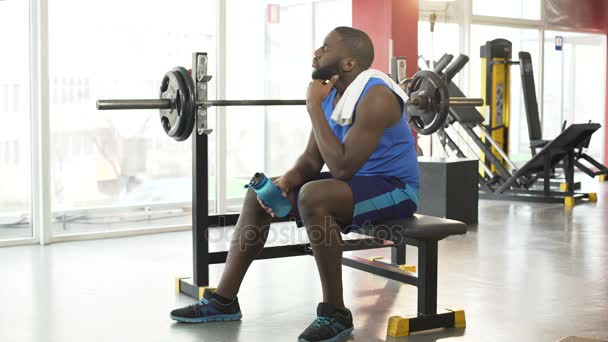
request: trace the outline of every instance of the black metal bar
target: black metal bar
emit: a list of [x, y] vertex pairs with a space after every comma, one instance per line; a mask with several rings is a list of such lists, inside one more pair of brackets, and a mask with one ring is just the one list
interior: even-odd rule
[[[209, 251], [208, 230], [209, 226], [208, 159], [208, 138], [207, 134], [198, 134], [196, 128], [192, 137], [193, 144], [192, 149], [192, 206], [193, 262], [193, 285], [200, 287], [209, 285]], [[206, 74], [206, 53], [192, 53], [192, 75], [202, 75]], [[196, 114], [196, 119], [195, 126], [198, 127], [199, 120], [207, 120]], [[206, 90], [200, 90], [204, 93], [197, 92], [197, 97], [202, 94], [206, 97]], [[197, 88], [199, 83], [195, 82]]]
[[391, 263], [394, 265], [402, 265], [406, 264], [406, 244], [395, 244], [391, 250]]
[[575, 161], [574, 152], [572, 149], [567, 155], [565, 159], [565, 165], [564, 169], [567, 187], [567, 191], [565, 191], [569, 194], [573, 194], [575, 190], [574, 189], [574, 165]]
[[354, 268], [377, 275], [394, 280], [420, 287], [419, 278], [414, 277], [408, 272], [400, 270], [399, 268], [391, 265], [380, 262], [375, 262], [357, 257], [350, 258], [342, 257], [342, 263], [343, 265]]
[[455, 325], [455, 316], [454, 312], [448, 312], [435, 315], [427, 316], [420, 316], [413, 318], [409, 318], [409, 333], [413, 332], [422, 331], [441, 328], [453, 328]]
[[[298, 244], [296, 245], [275, 246], [271, 247], [264, 247], [260, 253], [260, 254], [255, 257], [255, 260], [272, 259], [277, 258], [310, 255], [313, 253], [310, 249], [309, 244]], [[228, 251], [222, 251], [220, 252], [213, 252], [209, 253], [209, 264], [216, 264], [225, 263], [227, 257]]]
[[597, 172], [594, 171], [589, 168], [577, 160], [576, 162], [575, 160], [575, 165], [578, 169], [582, 171], [591, 177], [594, 177], [599, 174], [603, 174], [602, 173], [601, 171]]
[[545, 196], [549, 196], [550, 190], [550, 181], [552, 169], [551, 166], [551, 152], [549, 149], [546, 154], [544, 159], [543, 178], [544, 176], [543, 183], [543, 188], [544, 194]]
[[209, 283], [209, 254], [208, 229], [209, 225], [208, 206], [208, 137], [206, 134], [200, 135], [196, 133], [192, 135], [193, 139], [192, 163], [193, 167], [192, 176], [193, 191], [192, 198], [193, 203], [192, 220], [193, 244], [193, 281], [195, 286], [207, 286]]
[[208, 215], [208, 220], [209, 227], [224, 227], [236, 225], [237, 222], [239, 217], [239, 214], [225, 214], [223, 215]]
[[[312, 251], [309, 243], [304, 243], [298, 244], [265, 247], [254, 260], [271, 259], [276, 258], [308, 255], [312, 255]], [[398, 246], [390, 241], [386, 241], [375, 238], [362, 238], [360, 239], [354, 239], [344, 240], [343, 251], [354, 251], [392, 247]], [[217, 252], [209, 252], [209, 264], [215, 264], [224, 263], [226, 260], [228, 252], [226, 251], [221, 251]], [[402, 246], [405, 250], [405, 245]]]
[[397, 246], [394, 242], [381, 239], [377, 238], [363, 238], [361, 239], [349, 239], [344, 241], [343, 251], [352, 251], [373, 249], [391, 247]]
[[[608, 174], [608, 168], [590, 156], [585, 153], [581, 153], [579, 157], [579, 159], [583, 159], [590, 163], [592, 166], [596, 167], [599, 171], [594, 173], [594, 176], [591, 177], [593, 177], [596, 175], [604, 175]], [[577, 167], [581, 167], [578, 165], [583, 165], [577, 160], [576, 163]]]
[[438, 251], [438, 241], [434, 240], [426, 240], [418, 246], [418, 302], [418, 315], [435, 315], [437, 312], [437, 273]]

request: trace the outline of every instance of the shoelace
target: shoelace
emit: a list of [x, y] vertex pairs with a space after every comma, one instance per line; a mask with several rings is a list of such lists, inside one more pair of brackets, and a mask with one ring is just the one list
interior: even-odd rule
[[331, 320], [331, 318], [325, 317], [318, 317], [313, 321], [312, 325], [316, 327], [321, 327], [321, 326], [329, 324]]

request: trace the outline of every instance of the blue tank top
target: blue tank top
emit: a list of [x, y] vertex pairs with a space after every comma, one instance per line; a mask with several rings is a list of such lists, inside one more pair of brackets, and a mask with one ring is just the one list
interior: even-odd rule
[[[367, 161], [356, 174], [362, 176], [392, 176], [396, 177], [409, 186], [419, 190], [419, 171], [414, 137], [407, 123], [405, 113], [405, 107], [402, 99], [398, 97], [403, 109], [402, 115], [400, 121], [391, 127], [385, 129], [376, 149]], [[342, 143], [345, 136], [352, 125], [341, 126], [331, 119], [334, 108], [334, 102], [337, 92], [335, 87], [322, 103], [322, 108], [331, 129]], [[372, 86], [379, 85], [385, 86], [390, 89], [384, 81], [378, 78], [371, 78], [366, 85], [355, 107], [358, 107], [359, 102]]]

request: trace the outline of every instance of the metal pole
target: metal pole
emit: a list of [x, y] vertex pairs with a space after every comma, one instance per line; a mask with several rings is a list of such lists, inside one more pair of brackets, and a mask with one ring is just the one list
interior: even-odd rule
[[452, 106], [473, 106], [477, 107], [485, 105], [484, 104], [484, 100], [481, 98], [477, 98], [455, 97], [450, 97], [449, 100], [449, 105]]
[[[173, 108], [173, 102], [168, 99], [111, 99], [107, 100], [98, 100], [96, 105], [98, 110], [125, 110], [148, 109], [169, 109]], [[196, 105], [205, 107], [218, 106], [277, 106], [300, 105], [305, 105], [307, 100], [207, 100], [205, 101], [196, 101]]]
[[513, 164], [503, 150], [497, 144], [491, 137], [483, 128], [478, 125], [479, 129], [480, 132], [484, 135], [487, 140], [495, 149], [502, 157], [513, 170], [517, 170], [516, 166]]
[[[104, 100], [98, 100], [96, 104], [98, 110], [126, 110], [149, 109], [169, 109], [174, 108], [173, 101], [166, 99], [108, 99]], [[204, 101], [197, 101], [195, 105], [204, 107], [219, 106], [292, 106], [306, 105], [306, 100], [208, 100]], [[450, 106], [484, 106], [484, 101], [480, 98], [449, 97]], [[412, 100], [414, 105], [419, 104], [415, 98]]]
[[173, 108], [173, 104], [171, 100], [167, 99], [125, 99], [123, 100], [98, 100], [96, 105], [98, 110], [122, 110], [145, 109], [169, 109]]
[[[455, 126], [450, 126], [452, 129], [460, 139], [462, 142], [473, 154], [475, 156], [481, 161], [481, 158], [475, 149], [474, 149], [468, 144], [463, 136], [458, 131]], [[494, 176], [492, 171], [491, 170], [485, 163], [481, 162], [479, 164], [491, 178]], [[445, 134], [449, 137], [449, 136], [445, 130]]]
[[[208, 205], [208, 135], [204, 133], [200, 135], [196, 128], [192, 136], [193, 145], [192, 148], [192, 209], [193, 267], [193, 284], [198, 287], [209, 285], [209, 254], [208, 231], [209, 224]], [[199, 72], [206, 74], [206, 58], [201, 59], [201, 64], [199, 65], [199, 56], [206, 57], [206, 54], [194, 53], [193, 60], [192, 73], [196, 76]], [[196, 81], [197, 96], [206, 96], [206, 87], [203, 91], [198, 88], [200, 82]], [[196, 121], [206, 119], [199, 115], [196, 115]]]

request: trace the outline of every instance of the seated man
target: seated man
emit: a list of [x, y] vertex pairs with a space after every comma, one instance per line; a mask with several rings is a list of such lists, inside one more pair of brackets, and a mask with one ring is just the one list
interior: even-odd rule
[[[307, 94], [307, 108], [312, 124], [312, 129], [306, 149], [289, 171], [274, 181], [285, 197], [290, 199], [297, 222], [306, 228], [320, 276], [324, 300], [317, 307], [317, 319], [299, 336], [299, 341], [335, 341], [353, 331], [352, 315], [343, 302], [341, 264], [343, 242], [340, 233], [347, 233], [360, 226], [395, 218], [409, 217], [416, 211], [418, 202], [419, 174], [414, 139], [406, 120], [404, 110], [404, 93], [387, 77], [369, 77], [370, 74], [379, 75], [378, 71], [368, 70], [372, 64], [374, 53], [372, 42], [366, 33], [349, 27], [338, 27], [328, 34], [322, 47], [315, 51], [313, 61], [314, 73]], [[198, 303], [171, 312], [171, 318], [183, 322], [201, 322], [237, 320], [241, 318], [237, 294], [248, 267], [263, 248], [267, 237], [273, 212], [249, 189], [232, 239], [223, 274], [215, 292], [205, 291], [204, 298]], [[350, 124], [336, 123], [331, 114], [352, 82], [359, 85], [359, 93], [350, 93], [353, 111]], [[320, 172], [324, 164], [328, 166], [329, 172]]]

